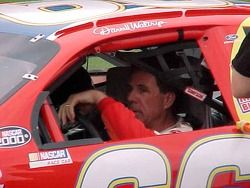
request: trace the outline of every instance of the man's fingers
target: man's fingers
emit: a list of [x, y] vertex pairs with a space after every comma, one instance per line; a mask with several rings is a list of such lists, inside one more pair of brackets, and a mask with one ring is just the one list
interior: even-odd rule
[[75, 116], [74, 105], [68, 104], [66, 104], [65, 107], [66, 117], [72, 122], [76, 121], [75, 120]]
[[62, 105], [60, 107], [58, 114], [59, 118], [62, 122], [63, 125], [69, 121], [74, 122], [75, 120], [75, 113], [74, 109], [77, 104], [84, 104], [82, 105], [90, 104], [94, 105], [102, 98], [106, 95], [99, 91], [92, 90], [88, 90], [90, 91], [87, 91], [71, 95], [66, 102]]
[[58, 114], [59, 119], [63, 125], [64, 124], [65, 124], [64, 116], [63, 113], [64, 113], [63, 110], [63, 105], [61, 105], [59, 109]]
[[69, 121], [74, 122], [75, 118], [74, 106], [70, 104], [66, 103], [64, 103], [64, 104], [60, 106], [58, 114], [60, 121], [61, 119], [62, 125], [63, 125], [67, 123]]

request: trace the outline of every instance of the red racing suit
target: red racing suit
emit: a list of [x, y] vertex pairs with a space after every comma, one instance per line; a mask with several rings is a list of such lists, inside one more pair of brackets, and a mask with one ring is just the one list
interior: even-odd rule
[[141, 121], [136, 118], [134, 112], [133, 112], [127, 108], [121, 103], [116, 101], [112, 98], [111, 97], [107, 97], [103, 99], [97, 104], [97, 108], [100, 110], [102, 118], [102, 119], [105, 125], [105, 127], [109, 135], [112, 140], [119, 140], [144, 137], [157, 135], [164, 134], [171, 134], [175, 133], [192, 131], [193, 130], [191, 126], [188, 122], [183, 121], [181, 117], [175, 124], [168, 128], [159, 132], [153, 130], [147, 129]]
[[157, 135], [151, 130], [146, 128], [143, 123], [136, 118], [134, 113], [123, 105], [122, 103], [116, 101], [112, 98], [111, 97], [107, 97], [103, 99], [96, 105], [98, 109], [101, 113], [102, 119], [105, 125], [105, 127], [109, 135], [112, 140], [119, 140], [135, 138], [139, 138], [148, 136], [152, 136]]

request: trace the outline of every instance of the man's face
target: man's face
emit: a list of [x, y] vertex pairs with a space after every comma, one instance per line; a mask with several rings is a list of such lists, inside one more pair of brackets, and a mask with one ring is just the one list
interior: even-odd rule
[[155, 77], [151, 74], [143, 71], [137, 71], [132, 74], [129, 84], [130, 87], [130, 91], [128, 95], [129, 108], [135, 113], [136, 117], [142, 121], [148, 129], [151, 126], [153, 121], [157, 121], [163, 117], [164, 115], [166, 107], [165, 102], [165, 94], [161, 93], [156, 81]]

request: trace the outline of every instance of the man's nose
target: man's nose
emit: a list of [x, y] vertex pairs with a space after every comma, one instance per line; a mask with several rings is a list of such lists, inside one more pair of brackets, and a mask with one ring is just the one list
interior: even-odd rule
[[134, 102], [136, 101], [136, 99], [137, 95], [135, 91], [133, 90], [131, 90], [128, 94], [128, 98], [127, 96], [128, 102], [131, 102], [129, 103]]

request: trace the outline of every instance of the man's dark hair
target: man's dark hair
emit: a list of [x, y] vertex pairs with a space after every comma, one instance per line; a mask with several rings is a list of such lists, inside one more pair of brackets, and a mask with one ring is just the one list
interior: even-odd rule
[[164, 80], [160, 76], [152, 74], [155, 78], [158, 86], [160, 90], [161, 93], [172, 92], [177, 93], [177, 89], [172, 86]]
[[137, 66], [132, 66], [131, 69], [131, 75], [136, 72], [139, 71], [147, 72], [148, 73], [152, 74], [155, 78], [158, 86], [161, 93], [172, 92], [176, 93], [178, 92], [177, 89], [172, 86], [165, 80], [164, 79], [162, 75], [160, 75], [164, 73], [160, 73], [154, 72], [146, 68], [136, 67]]
[[[161, 93], [173, 92], [175, 94], [176, 98], [172, 106], [171, 107], [173, 113], [176, 114], [177, 114], [178, 105], [179, 105], [182, 94], [178, 89], [170, 85], [164, 78], [159, 72], [159, 74], [156, 72], [155, 71], [153, 72], [145, 68], [135, 67], [137, 66], [132, 66], [131, 69], [130, 74], [130, 78], [132, 74], [138, 71], [141, 71], [146, 72], [151, 74], [155, 77], [157, 85], [158, 86]], [[163, 74], [162, 71], [161, 73]]]

